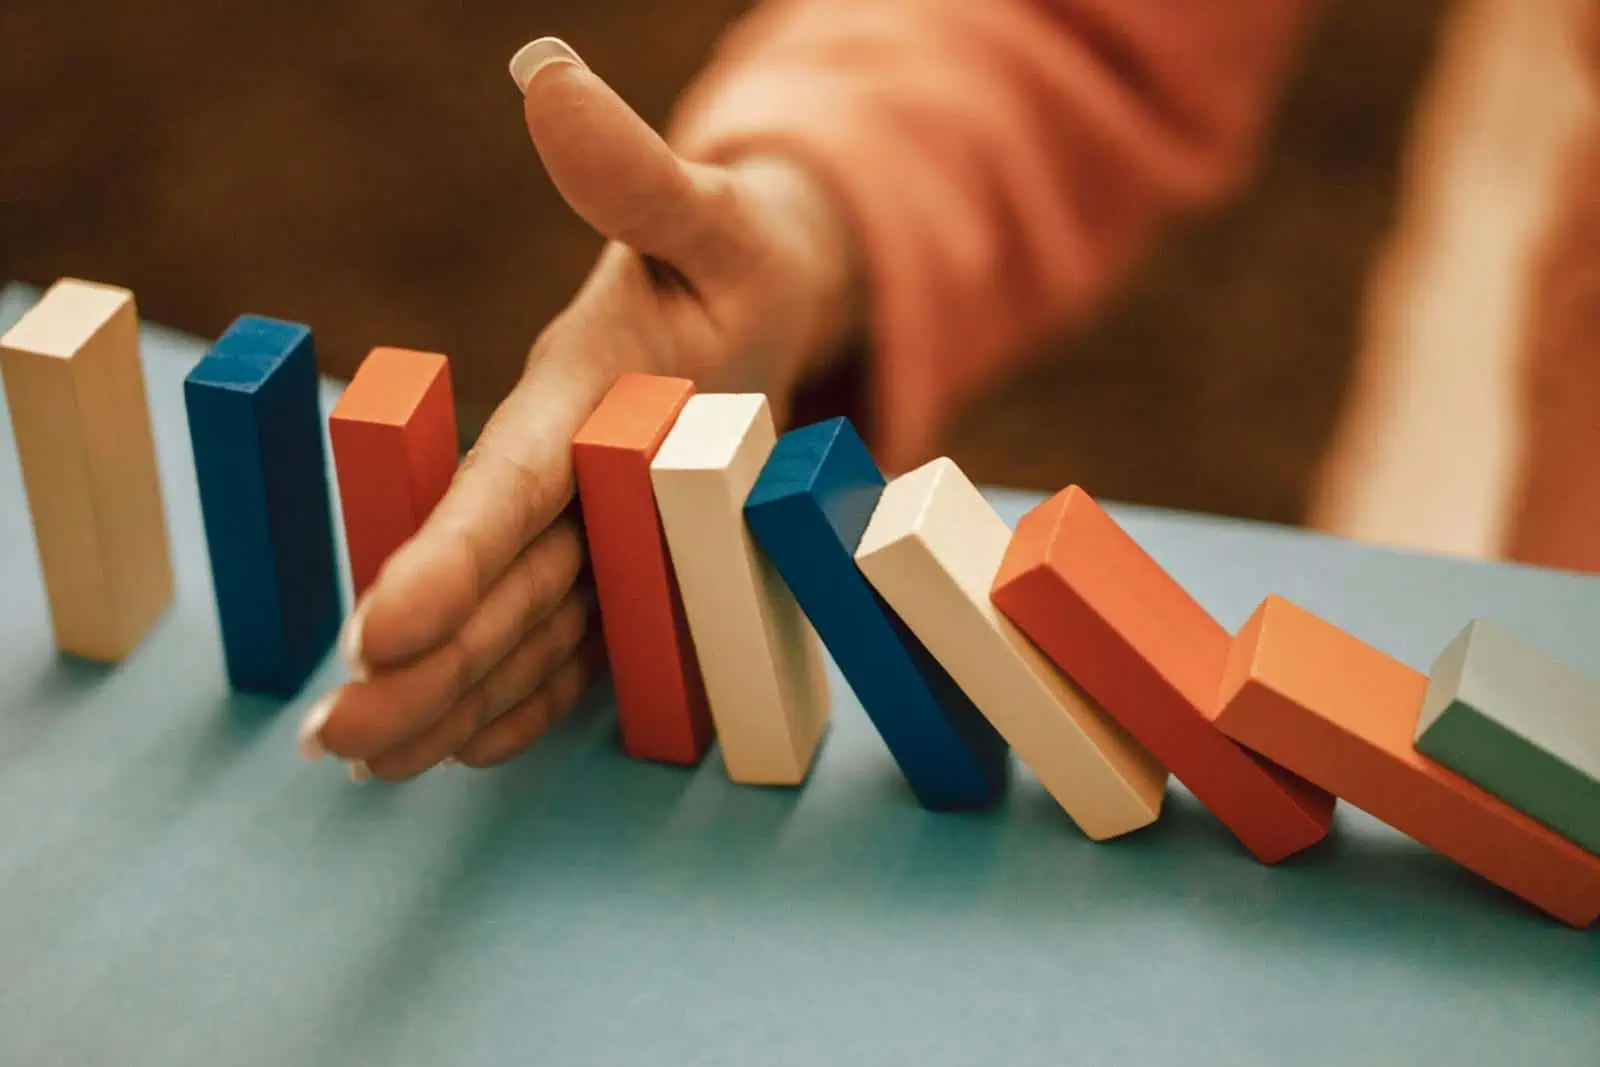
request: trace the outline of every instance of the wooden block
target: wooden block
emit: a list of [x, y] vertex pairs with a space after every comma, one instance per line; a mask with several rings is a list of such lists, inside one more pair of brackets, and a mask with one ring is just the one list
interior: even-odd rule
[[1097, 841], [1125, 834], [1155, 821], [1163, 804], [1166, 770], [1117, 723], [1062, 674], [992, 604], [989, 592], [1011, 537], [1011, 530], [953, 462], [942, 457], [892, 481], [883, 493], [855, 556], [866, 577], [957, 682], [1086, 835]]
[[449, 363], [444, 355], [381, 346], [370, 351], [329, 415], [329, 437], [334, 456], [354, 596], [361, 597], [389, 556], [414, 534], [445, 493], [458, 466], [458, 441]]
[[1268, 597], [1235, 638], [1224, 674], [1217, 725], [1224, 733], [1552, 915], [1575, 926], [1588, 926], [1600, 912], [1600, 859], [1415, 750], [1413, 740], [1428, 682], [1424, 676], [1280, 597]]
[[1594, 853], [1600, 854], [1600, 686], [1485, 619], [1472, 621], [1434, 663], [1415, 733], [1416, 749]]
[[685, 379], [626, 374], [617, 381], [573, 440], [573, 456], [590, 559], [618, 709], [623, 749], [635, 758], [685, 765], [700, 763], [714, 734], [705, 689], [655, 501], [650, 465], [695, 387]]
[[117, 662], [128, 656], [171, 601], [173, 581], [166, 524], [139, 351], [139, 325], [135, 299], [129, 290], [62, 278], [0, 340], [0, 363], [57, 644], [62, 652], [94, 661]]
[[796, 785], [806, 778], [830, 716], [829, 697], [817, 635], [770, 562], [756, 546], [743, 519], [743, 506], [774, 444], [775, 433], [767, 400], [759, 394], [701, 394], [689, 398], [651, 465], [652, 482], [728, 775], [743, 784]]
[[860, 573], [853, 556], [884, 487], [884, 478], [848, 419], [838, 418], [789, 432], [778, 441], [744, 507], [748, 524], [805, 612], [888, 747], [920, 804], [931, 809], [968, 809], [989, 806], [1003, 794], [1008, 779], [1009, 751], [1003, 739]]
[[296, 694], [334, 642], [342, 613], [312, 335], [306, 326], [255, 316], [240, 316], [187, 376], [184, 391], [222, 639], [230, 681], [239, 690], [286, 698]]
[[1231, 636], [1082, 489], [1073, 485], [1035, 508], [1020, 521], [990, 593], [997, 608], [1180, 780], [1260, 861], [1273, 864], [1323, 839], [1331, 823], [1333, 796], [1235, 744], [1217, 730], [1211, 721]]

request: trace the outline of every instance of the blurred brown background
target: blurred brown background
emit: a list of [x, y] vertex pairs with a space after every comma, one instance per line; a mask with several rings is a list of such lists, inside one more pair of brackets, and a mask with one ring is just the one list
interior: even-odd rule
[[[733, 0], [464, 4], [439, 0], [284, 0], [254, 5], [177, 0], [145, 5], [92, 0], [11, 0], [0, 6], [0, 126], [7, 138], [0, 178], [0, 277], [43, 284], [68, 274], [132, 287], [146, 317], [210, 337], [247, 310], [311, 323], [326, 372], [346, 377], [372, 345], [393, 343], [452, 355], [467, 435], [514, 380], [529, 341], [575, 289], [599, 244], [569, 213], [539, 170], [504, 63], [525, 39], [560, 34], [652, 122], [660, 122], [725, 25], [749, 5]], [[1330, 6], [1301, 56], [1251, 191], [1232, 207], [1174, 235], [1089, 335], [1055, 342], [1072, 350], [978, 402], [950, 432], [946, 447], [980, 481], [1052, 489], [1077, 480], [1103, 496], [1290, 522], [1304, 520], [1312, 478], [1346, 391], [1367, 267], [1395, 209], [1395, 177], [1414, 99], [1431, 63], [1444, 3], [1355, 0]]]

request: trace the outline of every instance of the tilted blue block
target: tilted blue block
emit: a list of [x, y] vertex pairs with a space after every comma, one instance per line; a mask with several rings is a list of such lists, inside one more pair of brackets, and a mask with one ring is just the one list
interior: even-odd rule
[[308, 327], [256, 316], [240, 316], [185, 378], [184, 393], [229, 682], [238, 690], [288, 699], [298, 692], [337, 639], [342, 608], [313, 341]]
[[886, 744], [920, 804], [933, 810], [970, 809], [989, 806], [1003, 794], [1009, 777], [1009, 751], [1006, 743], [858, 570], [853, 556], [886, 483], [849, 419], [837, 418], [791, 431], [778, 440], [745, 505], [746, 523], [799, 603]]

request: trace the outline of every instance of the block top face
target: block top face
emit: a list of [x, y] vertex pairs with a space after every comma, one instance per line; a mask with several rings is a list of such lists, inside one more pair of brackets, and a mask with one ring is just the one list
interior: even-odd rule
[[985, 602], [1012, 531], [954, 461], [942, 456], [890, 482], [883, 492], [856, 552], [858, 562], [902, 542], [914, 542], [941, 560], [950, 574], [967, 593]]
[[693, 383], [686, 379], [638, 374], [620, 376], [572, 440], [575, 447], [606, 448], [654, 455], [660, 447], [695, 389]]
[[126, 289], [71, 279], [61, 279], [51, 286], [31, 308], [0, 339], [1, 348], [70, 360], [118, 311], [132, 303], [134, 295]]
[[821, 509], [829, 524], [853, 552], [884, 488], [884, 477], [849, 419], [838, 417], [790, 431], [778, 439], [745, 505], [749, 510], [796, 505]]
[[235, 321], [187, 376], [186, 383], [222, 388], [247, 393], [254, 393], [287, 361], [303, 348], [310, 348], [311, 330], [305, 325], [246, 314]]
[[1600, 685], [1490, 622], [1480, 618], [1471, 622], [1435, 663], [1424, 711], [1417, 728], [1419, 736], [1454, 702], [1464, 703], [1505, 729], [1546, 750], [1560, 753], [1564, 761], [1600, 780]]
[[717, 394], [701, 393], [688, 398], [674, 426], [665, 438], [652, 464], [653, 471], [720, 471], [732, 466], [746, 443], [763, 423], [770, 428], [771, 419], [766, 397], [761, 394]]
[[409, 422], [419, 405], [442, 375], [449, 374], [448, 359], [442, 354], [387, 347], [373, 348], [358, 368], [330, 414], [330, 418], [403, 427]]

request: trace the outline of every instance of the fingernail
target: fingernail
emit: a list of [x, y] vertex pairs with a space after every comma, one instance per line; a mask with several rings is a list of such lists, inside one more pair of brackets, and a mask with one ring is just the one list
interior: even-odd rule
[[371, 770], [365, 761], [358, 760], [348, 763], [348, 773], [351, 780], [356, 783], [364, 783], [371, 779]]
[[363, 633], [366, 610], [366, 602], [362, 601], [347, 619], [340, 635], [339, 642], [340, 655], [353, 679], [359, 681], [366, 680], [368, 673], [367, 668], [362, 659], [363, 651]]
[[548, 65], [560, 62], [570, 63], [586, 69], [586, 65], [573, 49], [560, 39], [553, 37], [543, 37], [522, 46], [511, 59], [509, 66], [511, 76], [521, 92], [526, 93], [528, 86], [539, 71]]
[[336, 694], [328, 694], [315, 703], [308, 711], [302, 720], [298, 734], [298, 749], [303, 758], [314, 763], [327, 753], [320, 740], [320, 732], [330, 715], [335, 704]]

